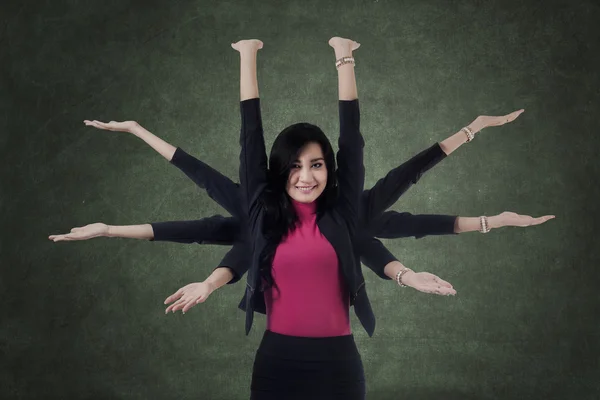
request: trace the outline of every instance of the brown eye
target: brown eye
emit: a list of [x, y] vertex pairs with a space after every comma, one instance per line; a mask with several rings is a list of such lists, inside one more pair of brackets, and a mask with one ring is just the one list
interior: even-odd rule
[[320, 167], [324, 164], [320, 163], [317, 163], [312, 166], [317, 166], [318, 165], [317, 169], [318, 168], [322, 168]]

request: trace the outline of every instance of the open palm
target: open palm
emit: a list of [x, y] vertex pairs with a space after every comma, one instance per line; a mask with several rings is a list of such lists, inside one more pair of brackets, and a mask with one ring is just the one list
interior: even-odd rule
[[114, 131], [118, 131], [132, 133], [133, 129], [135, 129], [138, 125], [138, 123], [134, 121], [122, 121], [124, 122], [111, 121], [107, 123], [95, 120], [84, 120], [84, 122], [87, 126], [91, 126], [100, 129]]
[[443, 295], [456, 295], [456, 291], [450, 283], [440, 278], [433, 274], [426, 272], [412, 272], [407, 274], [402, 279], [402, 283], [424, 293]]
[[65, 241], [86, 240], [91, 238], [105, 236], [108, 232], [108, 226], [103, 223], [95, 223], [80, 227], [76, 227], [72, 229], [70, 233], [66, 234], [50, 235], [49, 239], [55, 242], [61, 241]]
[[506, 211], [498, 215], [504, 226], [511, 226], [524, 227], [541, 224], [556, 217], [553, 215], [547, 215], [540, 217], [535, 218], [531, 216], [527, 215], [522, 215], [512, 212]]

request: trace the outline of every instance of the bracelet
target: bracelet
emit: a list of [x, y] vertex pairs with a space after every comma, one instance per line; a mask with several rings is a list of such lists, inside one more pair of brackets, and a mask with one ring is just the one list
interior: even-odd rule
[[466, 133], [467, 137], [467, 142], [469, 142], [473, 140], [474, 139], [474, 135], [472, 131], [469, 127], [464, 127], [460, 130]]
[[487, 217], [485, 216], [480, 216], [480, 223], [481, 227], [479, 231], [482, 233], [488, 233], [490, 230]]
[[396, 274], [396, 281], [400, 287], [407, 287], [407, 285], [403, 284], [401, 281], [401, 276], [405, 273], [412, 270], [406, 267], [404, 267], [404, 269], [400, 271]]
[[353, 57], [343, 57], [339, 59], [337, 59], [335, 65], [338, 70], [341, 65], [352, 63], [351, 64], [355, 65], [355, 61]]

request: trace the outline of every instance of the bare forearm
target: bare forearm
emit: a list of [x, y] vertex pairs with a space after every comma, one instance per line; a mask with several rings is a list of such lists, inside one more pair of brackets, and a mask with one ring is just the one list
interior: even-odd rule
[[257, 78], [256, 62], [257, 56], [257, 50], [253, 49], [242, 49], [240, 52], [240, 101], [252, 99], [259, 97]]
[[108, 232], [107, 237], [118, 237], [127, 238], [144, 239], [148, 240], [154, 238], [154, 233], [151, 224], [141, 224], [143, 225], [115, 226], [108, 225]]
[[216, 268], [208, 278], [206, 278], [205, 282], [208, 283], [213, 291], [225, 285], [233, 279], [233, 274], [232, 270], [228, 267], [220, 267]]
[[176, 147], [175, 147], [156, 136], [138, 124], [134, 130], [132, 130], [132, 134], [141, 139], [159, 153], [166, 159], [169, 161], [171, 161], [176, 150]]
[[[461, 233], [474, 231], [478, 231], [481, 227], [480, 217], [457, 217], [455, 222], [454, 231], [456, 233]], [[489, 216], [488, 219], [489, 229], [500, 227], [498, 216]]]
[[[349, 63], [340, 66], [338, 69], [338, 84], [339, 100], [354, 100], [358, 98], [357, 93], [357, 88], [353, 63]], [[337, 60], [343, 57], [353, 57], [352, 50], [348, 48], [336, 47], [335, 49], [335, 56]]]
[[[467, 134], [463, 131], [459, 131], [457, 132], [440, 143], [440, 146], [442, 150], [446, 155], [450, 155], [454, 151], [463, 144], [467, 142]], [[475, 134], [483, 129], [474, 122], [466, 126]]]

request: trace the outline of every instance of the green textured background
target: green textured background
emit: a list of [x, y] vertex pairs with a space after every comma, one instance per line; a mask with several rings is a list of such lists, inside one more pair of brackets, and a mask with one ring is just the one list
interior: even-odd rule
[[375, 336], [370, 339], [352, 312], [352, 326], [365, 366], [369, 399], [599, 399], [599, 255], [595, 230], [599, 221], [597, 113], [599, 109], [598, 55], [600, 8], [591, 1], [563, 2], [329, 1], [1, 1], [0, 48], [1, 254], [0, 398], [147, 399], [248, 399], [253, 357], [265, 327], [264, 315], [257, 315], [250, 336], [244, 336], [244, 313], [236, 308], [243, 293], [243, 284], [224, 287], [190, 312], [165, 315], [164, 299], [187, 283], [203, 280], [229, 248], [102, 238], [81, 242], [54, 243], [46, 238], [95, 221], [121, 225], [203, 217], [227, 212], [147, 145], [133, 136], [86, 127], [82, 120], [136, 120], [153, 133], [205, 161], [236, 181], [239, 150], [239, 55], [229, 44], [241, 39], [260, 38], [265, 44], [258, 56], [258, 77], [267, 149], [277, 133], [290, 124], [306, 120], [321, 126], [336, 149], [339, 125], [335, 57], [327, 42], [331, 36], [349, 37], [363, 44], [354, 54], [363, 133], [367, 188], [403, 160], [458, 131], [479, 115], [502, 115], [524, 107], [525, 113], [509, 125], [487, 129], [432, 170], [392, 208], [399, 211], [475, 216], [510, 211], [536, 216], [554, 214], [557, 218], [540, 226], [423, 239], [383, 240], [404, 264], [418, 271], [429, 271], [451, 282], [459, 293], [455, 298], [429, 295], [382, 281], [365, 268], [368, 292], [378, 321]]

